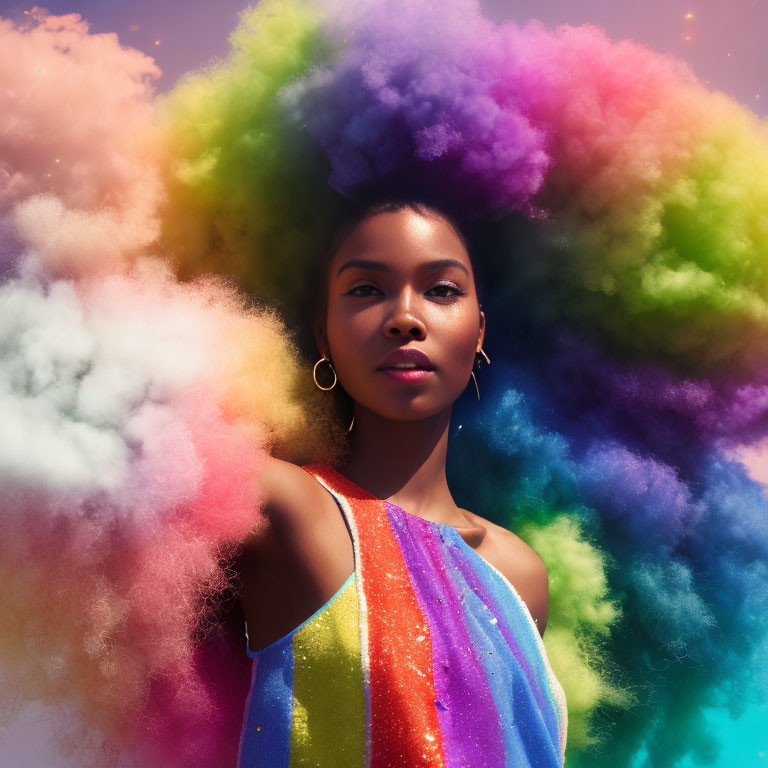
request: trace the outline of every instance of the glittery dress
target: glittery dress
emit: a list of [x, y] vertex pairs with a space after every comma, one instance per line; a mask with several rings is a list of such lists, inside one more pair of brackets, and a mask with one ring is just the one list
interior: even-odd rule
[[506, 577], [465, 542], [454, 526], [422, 519], [364, 491], [325, 463], [303, 467], [335, 496], [353, 541], [355, 570], [335, 595], [319, 610], [289, 634], [256, 653], [245, 647], [253, 661], [251, 686], [245, 710], [239, 753], [239, 768], [293, 768], [300, 765], [321, 768], [514, 768], [563, 766], [567, 719], [564, 693], [550, 668], [541, 638], [525, 604]]

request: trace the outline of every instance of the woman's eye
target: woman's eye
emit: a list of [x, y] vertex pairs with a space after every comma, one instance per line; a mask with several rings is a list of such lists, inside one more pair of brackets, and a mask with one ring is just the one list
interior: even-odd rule
[[[362, 296], [369, 296], [374, 294], [369, 293], [365, 293], [366, 289], [375, 291], [378, 290], [374, 286], [368, 285], [360, 285], [355, 287], [348, 292], [349, 295]], [[356, 293], [356, 291], [363, 291], [363, 293]]]
[[429, 291], [448, 291], [448, 293], [441, 293], [438, 298], [449, 298], [453, 296], [463, 295], [464, 291], [457, 286], [447, 283], [444, 283], [433, 286]]

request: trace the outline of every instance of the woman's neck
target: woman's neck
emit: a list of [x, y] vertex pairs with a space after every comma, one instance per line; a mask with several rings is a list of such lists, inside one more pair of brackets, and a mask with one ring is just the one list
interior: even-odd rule
[[383, 418], [357, 404], [355, 411], [355, 431], [351, 444], [349, 457], [339, 471], [351, 481], [379, 498], [387, 500], [411, 513], [428, 519], [455, 525], [472, 525], [467, 517], [460, 512], [449, 491], [445, 471], [448, 437], [452, 407], [426, 419], [415, 421], [395, 421]]

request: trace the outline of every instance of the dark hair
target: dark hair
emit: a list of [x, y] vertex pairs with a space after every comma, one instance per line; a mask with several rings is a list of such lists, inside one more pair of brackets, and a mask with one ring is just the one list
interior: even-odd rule
[[329, 281], [328, 268], [331, 260], [347, 237], [360, 223], [373, 216], [387, 212], [397, 212], [407, 207], [415, 212], [424, 215], [437, 215], [445, 220], [452, 228], [467, 250], [474, 277], [478, 301], [482, 308], [483, 284], [482, 275], [478, 267], [473, 240], [473, 229], [470, 223], [444, 203], [430, 198], [425, 195], [413, 195], [384, 193], [368, 195], [364, 198], [348, 202], [340, 208], [331, 228], [319, 265], [320, 269], [319, 280], [316, 284], [320, 287], [315, 304], [313, 328], [316, 336], [324, 337]]

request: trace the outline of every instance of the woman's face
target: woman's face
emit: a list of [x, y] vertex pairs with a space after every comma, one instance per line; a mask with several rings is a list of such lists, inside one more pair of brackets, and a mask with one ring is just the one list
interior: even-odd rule
[[[465, 247], [449, 223], [435, 213], [420, 214], [407, 207], [399, 211], [376, 214], [361, 222], [344, 240], [329, 264], [326, 335], [328, 348], [323, 351], [331, 360], [343, 387], [355, 402], [380, 416], [394, 420], [413, 420], [432, 416], [453, 403], [468, 384], [476, 354], [484, 339], [485, 318], [479, 307], [471, 264]], [[396, 350], [417, 350], [428, 357], [428, 362], [418, 361], [416, 370], [391, 369], [399, 364], [385, 359]]]

